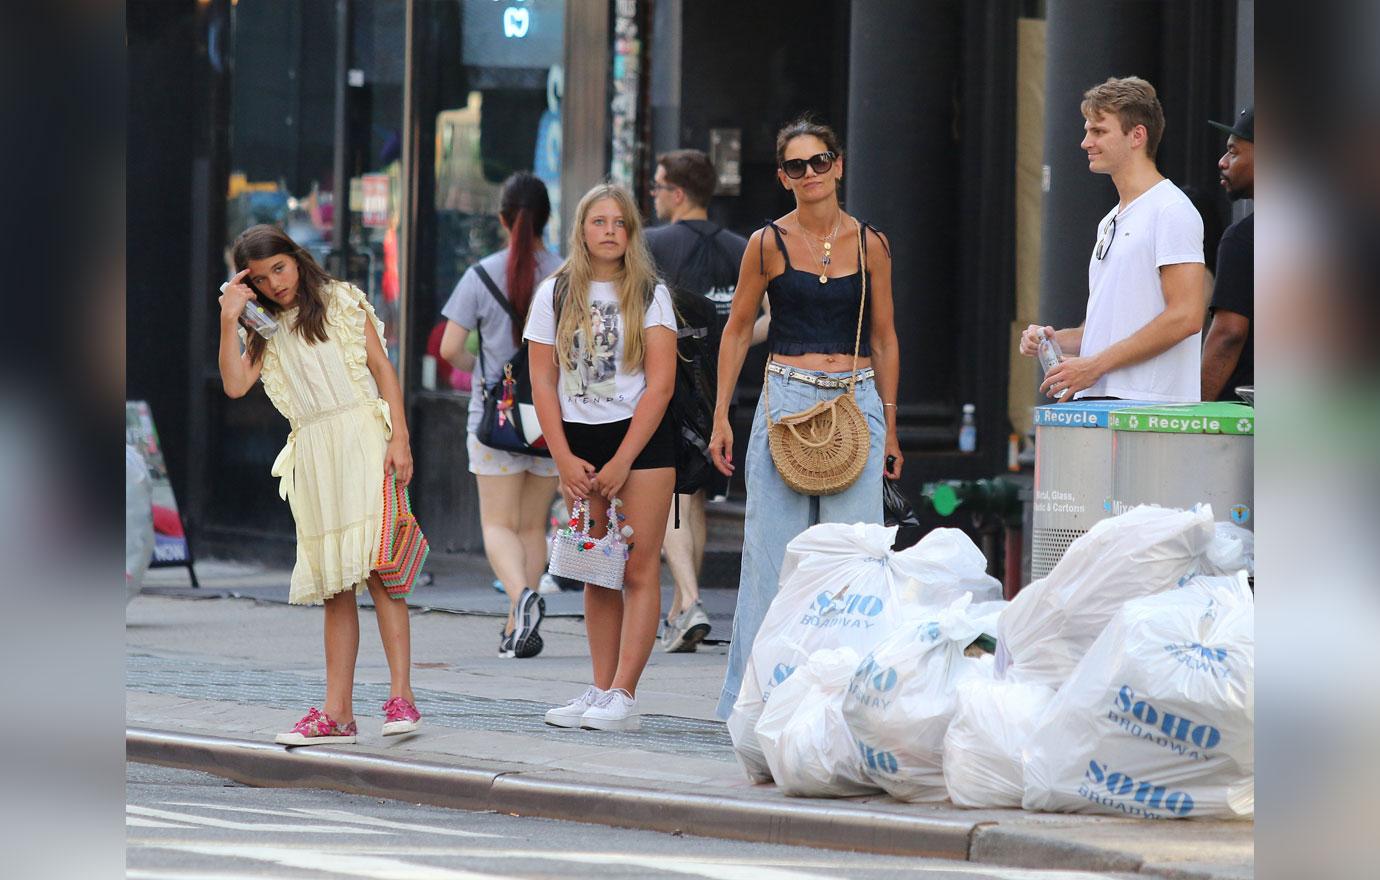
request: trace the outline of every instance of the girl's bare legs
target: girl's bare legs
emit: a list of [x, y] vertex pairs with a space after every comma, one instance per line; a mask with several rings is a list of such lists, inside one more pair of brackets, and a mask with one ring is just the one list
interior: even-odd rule
[[[624, 609], [623, 597], [618, 591], [586, 584], [584, 590], [585, 623], [591, 656], [595, 685], [602, 690], [611, 689], [619, 663], [619, 651]], [[606, 533], [608, 504], [606, 500], [592, 493], [589, 497], [592, 521], [591, 536], [600, 537]]]
[[690, 495], [681, 495], [680, 516], [680, 529], [674, 529], [674, 512], [669, 514], [663, 541], [663, 552], [675, 586], [671, 607], [666, 614], [668, 621], [695, 603], [699, 599], [698, 585], [701, 572], [706, 538], [704, 489]]
[[347, 589], [332, 596], [324, 601], [324, 637], [326, 661], [326, 694], [324, 712], [343, 727], [354, 720], [352, 705], [354, 676], [359, 644], [358, 606], [354, 589]]
[[628, 524], [633, 527], [632, 548], [625, 569], [620, 638], [617, 667], [611, 687], [620, 688], [635, 696], [637, 686], [655, 642], [660, 612], [660, 551], [666, 528], [675, 476], [674, 468], [631, 470], [621, 491]]
[[526, 586], [536, 589], [547, 563], [547, 528], [551, 505], [558, 487], [559, 477], [540, 477], [529, 472], [524, 475], [520, 506], [518, 535], [524, 554]]
[[406, 598], [392, 598], [376, 573], [371, 573], [368, 582], [369, 590], [374, 603], [379, 631], [390, 673], [390, 699], [400, 696], [415, 704], [415, 700], [410, 683], [410, 618]]
[[508, 597], [510, 606], [505, 632], [511, 632], [514, 626], [513, 611], [524, 587], [536, 585], [536, 580], [526, 580], [526, 552], [520, 535], [523, 488], [527, 477], [525, 473], [499, 476], [477, 475], [483, 540], [486, 558]]

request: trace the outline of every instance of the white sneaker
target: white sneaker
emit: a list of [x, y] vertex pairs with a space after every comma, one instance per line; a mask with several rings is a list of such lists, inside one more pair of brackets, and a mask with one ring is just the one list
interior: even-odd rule
[[584, 713], [598, 702], [605, 692], [591, 684], [582, 695], [564, 706], [551, 709], [545, 715], [545, 723], [554, 726], [565, 728], [575, 728], [580, 726]]
[[601, 730], [640, 730], [640, 716], [637, 710], [637, 700], [624, 689], [616, 688], [604, 692], [595, 704], [585, 711], [580, 721], [580, 726], [586, 729]]
[[539, 580], [539, 584], [537, 592], [542, 595], [548, 595], [560, 592], [560, 587], [552, 575], [544, 572]]
[[708, 617], [698, 600], [693, 606], [667, 621], [661, 638], [663, 650], [668, 653], [690, 653], [695, 652], [699, 643], [707, 636], [711, 629]]

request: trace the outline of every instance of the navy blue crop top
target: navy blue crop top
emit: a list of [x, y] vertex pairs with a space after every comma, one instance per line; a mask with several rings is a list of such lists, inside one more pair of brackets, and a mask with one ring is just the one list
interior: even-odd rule
[[[780, 229], [774, 222], [768, 221], [786, 265], [783, 273], [769, 280], [767, 287], [771, 316], [767, 339], [769, 352], [784, 355], [853, 353], [858, 325], [859, 298], [861, 294], [860, 271], [841, 277], [833, 277], [821, 285], [818, 274], [792, 266]], [[859, 356], [870, 357], [870, 300], [864, 307], [863, 333], [858, 346]], [[866, 235], [860, 262], [866, 263]], [[764, 253], [759, 253], [759, 261], [765, 274]], [[877, 231], [864, 222], [863, 228]]]

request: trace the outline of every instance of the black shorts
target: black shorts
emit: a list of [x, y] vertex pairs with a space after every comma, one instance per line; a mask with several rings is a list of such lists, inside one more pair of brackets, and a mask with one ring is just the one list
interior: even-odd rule
[[[590, 463], [597, 469], [602, 468], [615, 454], [623, 440], [631, 423], [629, 419], [611, 423], [591, 424], [563, 421], [564, 432], [572, 453]], [[669, 417], [664, 417], [661, 423], [631, 465], [631, 470], [675, 467], [675, 454], [673, 426]]]

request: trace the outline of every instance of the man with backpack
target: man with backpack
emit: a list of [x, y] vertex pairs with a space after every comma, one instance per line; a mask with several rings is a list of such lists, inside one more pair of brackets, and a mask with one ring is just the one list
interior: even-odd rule
[[[659, 155], [653, 185], [656, 216], [667, 224], [647, 230], [646, 239], [661, 276], [671, 290], [680, 325], [678, 381], [697, 388], [702, 396], [678, 393], [675, 399], [689, 405], [691, 397], [699, 397], [705, 412], [712, 417], [719, 340], [731, 306], [746, 239], [707, 220], [707, 207], [718, 181], [715, 169], [703, 151], [684, 149]], [[709, 620], [699, 600], [698, 578], [703, 560], [705, 540], [705, 493], [726, 496], [728, 480], [710, 466], [700, 475], [686, 479], [678, 472], [679, 526], [669, 523], [662, 549], [677, 589], [663, 629], [662, 646], [666, 652], [693, 652], [710, 630]], [[710, 424], [697, 425], [703, 412], [675, 413], [680, 430], [693, 434], [702, 431], [706, 450]]]

